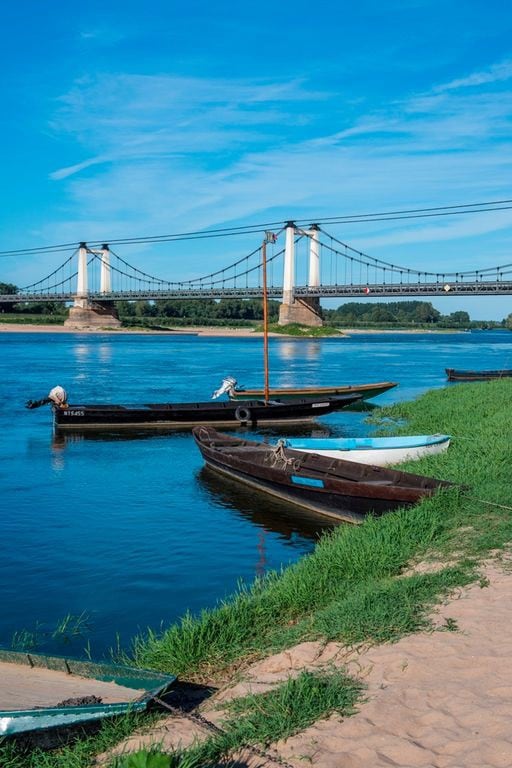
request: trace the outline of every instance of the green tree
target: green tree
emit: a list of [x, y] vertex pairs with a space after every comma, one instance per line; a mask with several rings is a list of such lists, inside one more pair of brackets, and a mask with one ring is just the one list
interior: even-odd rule
[[370, 317], [372, 322], [394, 322], [396, 319], [395, 315], [384, 305], [376, 305], [371, 312]]
[[420, 304], [416, 309], [414, 314], [414, 318], [416, 322], [423, 324], [434, 323], [438, 322], [441, 317], [441, 313], [433, 307], [431, 303], [424, 302], [426, 303], [418, 303]]
[[464, 311], [457, 311], [450, 314], [447, 319], [451, 324], [456, 325], [466, 326], [470, 324], [470, 317], [468, 313]]
[[[0, 295], [13, 295], [18, 293], [18, 288], [13, 284], [6, 283], [0, 282]], [[15, 306], [14, 302], [0, 302], [0, 312], [12, 312]]]

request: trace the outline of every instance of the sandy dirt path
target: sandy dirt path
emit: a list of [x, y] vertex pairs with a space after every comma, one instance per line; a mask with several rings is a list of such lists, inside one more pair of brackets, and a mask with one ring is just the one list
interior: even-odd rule
[[[217, 692], [203, 708], [203, 714], [219, 724], [223, 714], [213, 708], [234, 697], [264, 690], [298, 672], [328, 665], [344, 666], [368, 685], [365, 699], [354, 716], [344, 719], [335, 715], [274, 746], [281, 758], [293, 766], [311, 765], [317, 768], [425, 768], [509, 768], [512, 764], [512, 577], [511, 561], [488, 562], [482, 569], [484, 580], [459, 592], [437, 610], [434, 616], [435, 630], [407, 637], [394, 644], [351, 650], [334, 643], [323, 646], [317, 643], [306, 643], [255, 664], [247, 670], [241, 682]], [[133, 750], [150, 743], [160, 742], [163, 748], [184, 747], [207, 734], [186, 719], [171, 717], [145, 737], [135, 736], [119, 747], [118, 752]], [[239, 765], [255, 767], [272, 764], [246, 753]]]

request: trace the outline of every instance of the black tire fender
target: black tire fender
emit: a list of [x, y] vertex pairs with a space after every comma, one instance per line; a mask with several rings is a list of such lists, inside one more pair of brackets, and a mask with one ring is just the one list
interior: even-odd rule
[[242, 406], [238, 406], [235, 411], [235, 418], [241, 423], [245, 423], [251, 421], [251, 412], [249, 408]]

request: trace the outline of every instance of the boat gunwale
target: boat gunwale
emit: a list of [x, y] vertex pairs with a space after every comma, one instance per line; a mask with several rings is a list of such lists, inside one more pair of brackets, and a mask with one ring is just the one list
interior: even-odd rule
[[[349, 454], [353, 451], [370, 451], [391, 449], [431, 447], [440, 445], [451, 440], [451, 435], [438, 434], [430, 435], [401, 436], [393, 437], [343, 438], [294, 438], [286, 439], [284, 447], [294, 450], [312, 451], [317, 450], [337, 450]], [[361, 441], [372, 441], [366, 444]], [[343, 447], [344, 443], [348, 447]]]
[[[0, 649], [0, 662], [30, 669], [40, 669], [48, 672], [65, 673], [78, 680], [80, 678], [103, 683], [112, 683], [140, 694], [131, 699], [93, 704], [82, 706], [41, 706], [25, 709], [0, 709], [0, 719], [18, 721], [25, 717], [35, 721], [30, 727], [19, 729], [7, 729], [0, 734], [5, 737], [25, 734], [34, 731], [69, 726], [133, 711], [143, 711], [151, 699], [167, 690], [178, 678], [174, 675], [158, 671], [122, 665], [34, 653]], [[47, 722], [51, 717], [64, 718], [64, 722], [55, 723]]]

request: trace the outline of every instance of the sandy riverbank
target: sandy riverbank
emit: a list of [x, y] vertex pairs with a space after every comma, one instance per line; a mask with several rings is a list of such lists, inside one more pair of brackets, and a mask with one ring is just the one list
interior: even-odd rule
[[[107, 334], [116, 335], [165, 335], [169, 336], [188, 335], [193, 335], [209, 337], [237, 337], [241, 338], [262, 337], [263, 333], [248, 327], [242, 328], [209, 326], [176, 328], [167, 330], [135, 329], [125, 328], [119, 329], [87, 328], [79, 330], [61, 325], [40, 325], [0, 323], [0, 333], [51, 333], [103, 335]], [[464, 332], [455, 330], [434, 330], [430, 331], [417, 329], [400, 330], [366, 329], [343, 329], [340, 334], [329, 338], [342, 338], [346, 336], [361, 334], [379, 334], [458, 333]], [[289, 338], [300, 339], [323, 338], [327, 337], [313, 337], [290, 335]], [[270, 332], [268, 336], [286, 337], [285, 333], [274, 333]]]
[[[312, 765], [316, 768], [369, 768], [508, 768], [512, 763], [512, 640], [509, 630], [512, 619], [512, 584], [511, 561], [507, 558], [486, 563], [482, 570], [482, 581], [457, 593], [434, 613], [434, 630], [406, 637], [396, 643], [361, 649], [348, 649], [335, 643], [305, 643], [254, 665], [245, 672], [242, 680], [217, 692], [201, 712], [214, 722], [220, 724], [223, 712], [215, 708], [230, 699], [251, 692], [261, 692], [303, 670], [332, 665], [346, 667], [351, 674], [362, 678], [368, 687], [365, 701], [360, 704], [355, 715], [344, 719], [335, 715], [312, 726], [296, 736], [274, 745], [275, 752], [290, 766]], [[163, 750], [186, 746], [208, 734], [189, 720], [173, 716], [163, 721], [152, 733], [131, 738], [117, 749], [119, 753], [158, 743]], [[241, 763], [248, 768], [262, 768], [270, 763], [246, 752]]]
[[114, 329], [96, 328], [92, 327], [81, 329], [72, 328], [61, 325], [37, 325], [0, 323], [0, 333], [30, 333], [86, 334], [95, 335], [156, 335], [160, 336], [165, 335], [169, 336], [190, 335], [230, 337], [246, 337], [263, 336], [261, 332], [256, 332], [249, 328], [209, 327], [185, 327], [166, 330], [134, 329], [128, 328]]

